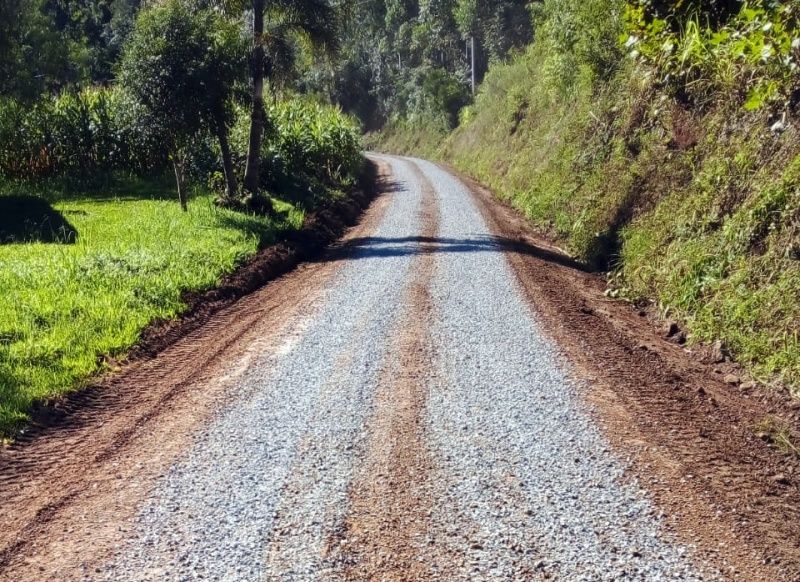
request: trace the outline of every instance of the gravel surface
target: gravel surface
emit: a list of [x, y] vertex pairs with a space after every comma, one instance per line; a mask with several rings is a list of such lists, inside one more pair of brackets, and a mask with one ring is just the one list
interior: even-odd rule
[[[137, 517], [130, 541], [95, 579], [118, 580], [326, 580], [346, 577], [347, 556], [331, 548], [342, 533], [353, 495], [353, 475], [366, 453], [378, 384], [398, 358], [390, 350], [392, 330], [400, 326], [427, 326], [435, 358], [426, 376], [418, 379], [429, 391], [420, 429], [434, 467], [428, 477], [430, 497], [416, 501], [428, 506], [427, 547], [419, 550], [432, 578], [473, 580], [553, 578], [571, 580], [628, 579], [658, 580], [702, 578], [690, 561], [690, 550], [670, 543], [642, 490], [623, 479], [624, 465], [612, 452], [579, 399], [581, 385], [570, 379], [568, 367], [542, 332], [498, 246], [464, 188], [455, 178], [428, 162], [388, 158], [397, 183], [383, 223], [349, 255], [311, 312], [302, 315], [281, 348], [252, 359], [225, 409], [163, 478]], [[434, 247], [435, 267], [429, 291], [433, 306], [426, 321], [402, 321], [408, 288], [419, 259], [424, 180], [435, 188], [439, 225]]]
[[409, 277], [408, 252], [413, 250], [414, 242], [401, 242], [385, 253], [385, 241], [417, 233], [420, 192], [405, 163], [397, 164], [395, 180], [408, 186], [395, 194], [386, 219], [378, 228], [375, 241], [366, 240], [352, 255], [321, 298], [317, 313], [311, 314], [301, 337], [290, 336], [282, 350], [253, 360], [240, 385], [238, 397], [200, 437], [195, 447], [168, 473], [136, 521], [138, 535], [104, 574], [105, 579], [190, 580], [198, 576], [222, 580], [252, 580], [279, 574], [297, 580], [326, 565], [320, 563], [320, 545], [345, 512], [347, 487], [363, 424], [384, 354], [388, 331], [398, 310], [404, 281]]
[[617, 579], [700, 579], [686, 558], [686, 549], [669, 545], [660, 539], [658, 520], [635, 484], [622, 484], [623, 469], [576, 396], [581, 388], [569, 378], [556, 348], [541, 333], [535, 317], [521, 295], [512, 272], [461, 182], [429, 162], [417, 161], [437, 189], [443, 250], [457, 248], [458, 252], [439, 254], [438, 272], [431, 293], [438, 310], [431, 328], [444, 386], [431, 392], [428, 407], [428, 430], [441, 477], [445, 484], [445, 503], [438, 503], [434, 520], [450, 533], [441, 538], [464, 549], [464, 562], [460, 569], [461, 579], [510, 579], [516, 575], [549, 574], [559, 579], [580, 580]]

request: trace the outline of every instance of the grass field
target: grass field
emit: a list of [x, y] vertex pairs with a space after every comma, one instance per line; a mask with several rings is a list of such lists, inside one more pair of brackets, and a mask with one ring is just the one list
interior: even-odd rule
[[[191, 200], [188, 213], [182, 213], [178, 205], [160, 186], [135, 185], [63, 200], [51, 195], [45, 229], [36, 224], [25, 236], [29, 242], [0, 243], [0, 436], [9, 434], [26, 419], [32, 403], [72, 391], [105, 366], [103, 356], [123, 353], [135, 343], [142, 329], [155, 319], [173, 317], [184, 308], [180, 298], [183, 291], [208, 288], [261, 246], [270, 242], [281, 229], [296, 228], [302, 223], [303, 213], [287, 205], [280, 206], [283, 218], [275, 222], [215, 208], [210, 196], [200, 195]], [[0, 210], [0, 222], [15, 222], [18, 227], [22, 217]], [[33, 203], [41, 217], [42, 198], [26, 198], [22, 202]]]

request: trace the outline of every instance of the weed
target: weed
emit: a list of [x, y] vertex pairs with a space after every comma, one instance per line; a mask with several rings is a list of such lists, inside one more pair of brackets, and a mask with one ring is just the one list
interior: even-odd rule
[[754, 432], [757, 437], [775, 447], [784, 454], [793, 456], [800, 457], [800, 445], [788, 426], [780, 420], [770, 416], [760, 421], [754, 428]]

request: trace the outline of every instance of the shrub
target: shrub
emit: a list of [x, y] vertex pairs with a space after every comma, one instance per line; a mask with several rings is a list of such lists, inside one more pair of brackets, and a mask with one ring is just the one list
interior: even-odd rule
[[[360, 171], [363, 159], [361, 154], [360, 129], [355, 121], [338, 108], [298, 98], [267, 105], [267, 132], [262, 147], [262, 160], [261, 179], [262, 187], [269, 191], [287, 191], [299, 188], [311, 195], [322, 190], [319, 186], [339, 188], [354, 183]], [[241, 173], [247, 146], [249, 115], [245, 109], [238, 109], [232, 135], [232, 141]]]
[[629, 32], [624, 37], [631, 56], [656, 71], [662, 84], [680, 98], [702, 105], [721, 99], [743, 106], [750, 111], [771, 105], [775, 109], [795, 104], [800, 87], [800, 5], [794, 2], [779, 3], [762, 0], [747, 2], [694, 2], [689, 5], [708, 4], [714, 6], [698, 6], [691, 12], [653, 9], [647, 0], [639, 0], [629, 5], [626, 17]]

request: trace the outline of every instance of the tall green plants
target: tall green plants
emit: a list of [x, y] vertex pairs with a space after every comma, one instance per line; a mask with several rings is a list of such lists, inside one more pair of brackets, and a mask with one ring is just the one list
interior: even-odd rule
[[[311, 206], [331, 188], [338, 189], [353, 185], [359, 175], [363, 161], [359, 136], [360, 128], [356, 122], [337, 108], [310, 100], [295, 97], [266, 105], [265, 112], [269, 123], [260, 153], [263, 164], [258, 187], [259, 191], [277, 192]], [[249, 112], [240, 107], [232, 133], [232, 142], [237, 151], [245, 152], [247, 146], [250, 126]]]
[[[252, 12], [253, 16], [251, 65], [252, 87], [252, 101], [246, 165], [243, 183], [245, 189], [252, 195], [258, 195], [261, 161], [261, 147], [266, 121], [266, 114], [264, 106], [264, 86], [265, 66], [271, 62], [267, 58], [266, 48], [270, 46], [283, 45], [290, 36], [299, 36], [318, 48], [330, 49], [336, 46], [336, 13], [331, 5], [325, 0], [278, 0], [267, 3], [263, 0], [252, 0]], [[228, 2], [231, 6], [242, 8], [250, 3]]]
[[142, 116], [143, 112], [131, 98], [119, 89], [92, 88], [77, 92], [64, 92], [53, 97], [45, 97], [30, 105], [11, 98], [0, 99], [0, 176], [15, 180], [28, 180], [63, 176], [87, 180], [116, 171], [141, 173], [160, 168], [165, 158], [163, 133], [159, 127], [145, 122]]
[[630, 2], [626, 14], [627, 32], [622, 38], [634, 59], [656, 71], [663, 85], [681, 98], [690, 100], [702, 105], [721, 97], [751, 110], [767, 107], [779, 110], [795, 104], [800, 86], [800, 6], [794, 2], [778, 3], [765, 0], [751, 0], [713, 9], [698, 5], [692, 12], [656, 10], [646, 1]]

